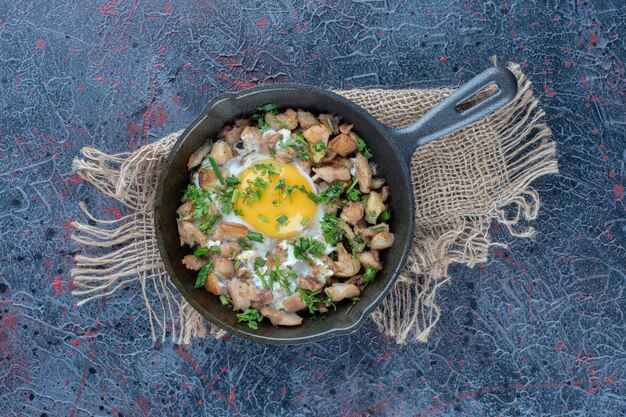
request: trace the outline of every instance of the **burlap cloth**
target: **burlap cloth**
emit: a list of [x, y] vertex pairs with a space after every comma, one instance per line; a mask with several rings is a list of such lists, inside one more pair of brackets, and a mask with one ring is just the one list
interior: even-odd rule
[[[512, 235], [526, 238], [534, 236], [534, 228], [517, 224], [523, 220], [534, 220], [538, 216], [539, 196], [530, 184], [538, 177], [558, 171], [554, 144], [542, 110], [519, 66], [512, 64], [510, 68], [518, 78], [519, 90], [517, 97], [505, 108], [463, 130], [421, 147], [413, 156], [412, 171], [416, 209], [415, 240], [407, 263], [397, 283], [372, 317], [381, 332], [404, 344], [411, 331], [419, 341], [425, 342], [442, 313], [436, 301], [437, 289], [449, 281], [448, 268], [454, 261], [471, 267], [487, 260], [490, 246], [501, 245], [492, 241], [488, 230], [492, 222], [506, 226]], [[181, 132], [175, 132], [132, 153], [108, 155], [91, 148], [82, 149], [82, 159], [74, 160], [73, 169], [84, 179], [105, 194], [127, 206], [127, 215], [118, 220], [97, 220], [81, 205], [86, 214], [96, 225], [74, 222], [77, 233], [73, 239], [84, 246], [83, 254], [75, 256], [76, 265], [72, 271], [79, 305], [108, 295], [127, 285], [138, 285], [142, 294], [153, 340], [170, 338], [174, 343], [187, 344], [194, 338], [212, 334], [219, 337], [224, 332], [211, 327], [207, 333], [204, 319], [184, 301], [168, 278], [160, 259], [153, 228], [153, 203], [156, 185], [162, 163]], [[435, 104], [451, 93], [451, 89], [423, 90], [414, 89], [392, 90], [339, 90], [337, 92], [363, 107], [382, 122], [395, 128], [409, 125]]]

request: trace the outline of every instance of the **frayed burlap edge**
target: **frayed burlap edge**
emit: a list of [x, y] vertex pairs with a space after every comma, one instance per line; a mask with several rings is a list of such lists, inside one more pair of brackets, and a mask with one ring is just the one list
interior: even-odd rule
[[[489, 247], [502, 244], [492, 242], [488, 230], [493, 220], [507, 227], [514, 236], [533, 237], [534, 229], [517, 230], [520, 220], [533, 220], [538, 217], [539, 197], [529, 184], [540, 176], [558, 172], [554, 143], [548, 140], [550, 131], [543, 121], [544, 114], [532, 92], [530, 84], [517, 65], [509, 65], [520, 83], [517, 97], [505, 108], [469, 128], [423, 147], [414, 155], [412, 168], [418, 217], [414, 244], [407, 265], [394, 288], [372, 317], [380, 330], [402, 344], [413, 329], [417, 340], [425, 342], [442, 313], [435, 300], [438, 288], [449, 281], [448, 266], [455, 262], [471, 266], [487, 261]], [[124, 286], [139, 282], [149, 321], [152, 339], [165, 341], [168, 333], [173, 343], [189, 344], [194, 337], [203, 337], [209, 334], [220, 338], [225, 332], [212, 326], [207, 333], [204, 319], [180, 296], [166, 274], [159, 255], [153, 228], [153, 214], [154, 192], [162, 163], [180, 133], [176, 132], [133, 153], [108, 155], [92, 148], [82, 148], [82, 158], [74, 161], [73, 168], [84, 180], [92, 184], [104, 194], [119, 201], [127, 207], [130, 214], [118, 220], [103, 221], [94, 218], [81, 203], [85, 215], [98, 225], [72, 222], [77, 232], [72, 238], [87, 249], [92, 248], [89, 255], [77, 255], [72, 273], [79, 305], [111, 294]], [[452, 205], [457, 199], [453, 193], [450, 207], [430, 207], [430, 202], [440, 197], [432, 189], [439, 190], [442, 183], [431, 187], [422, 177], [427, 172], [434, 155], [464, 154], [465, 149], [453, 145], [469, 139], [469, 147], [481, 148], [480, 140], [493, 146], [487, 162], [483, 154], [478, 161], [491, 167], [475, 177], [480, 188], [469, 196], [482, 195], [471, 202], [469, 210], [464, 205], [460, 211]], [[449, 94], [451, 89], [435, 90], [354, 90], [339, 92], [364, 107], [383, 122], [395, 127], [408, 125], [434, 104]], [[515, 216], [507, 217], [505, 207], [515, 206]], [[104, 254], [95, 254], [93, 248], [107, 248]], [[462, 167], [453, 173], [465, 177]]]

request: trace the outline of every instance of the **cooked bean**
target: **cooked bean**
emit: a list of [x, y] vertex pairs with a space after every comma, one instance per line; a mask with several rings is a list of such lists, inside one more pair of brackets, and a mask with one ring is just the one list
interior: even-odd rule
[[300, 311], [305, 309], [306, 305], [300, 296], [296, 294], [283, 299], [283, 308], [285, 312], [291, 313]]
[[356, 285], [349, 283], [333, 283], [330, 287], [325, 290], [326, 294], [331, 298], [333, 302], [338, 302], [344, 299], [349, 298], [356, 297], [360, 295], [360, 290]]
[[226, 126], [218, 133], [217, 138], [220, 140], [225, 142], [229, 145], [233, 145], [238, 142], [241, 138], [242, 130], [243, 132], [243, 127], [239, 126], [233, 126], [235, 127]]
[[216, 274], [221, 277], [228, 279], [233, 277], [235, 273], [235, 268], [233, 262], [229, 259], [225, 257], [219, 256], [214, 256], [211, 261], [213, 268]]
[[364, 268], [370, 267], [378, 270], [382, 270], [382, 265], [379, 259], [379, 252], [376, 250], [367, 251], [363, 252], [359, 255], [359, 259]]
[[206, 245], [207, 241], [207, 236], [202, 233], [199, 228], [192, 223], [188, 221], [177, 220], [177, 223], [181, 246], [187, 245], [191, 246], [198, 245], [202, 246]]
[[188, 219], [194, 211], [194, 207], [192, 203], [188, 201], [188, 202], [183, 203], [177, 210], [177, 214], [179, 214], [182, 218], [184, 220]]
[[227, 286], [230, 297], [232, 301], [234, 311], [235, 310], [246, 310], [250, 305], [250, 299], [245, 297], [241, 295], [242, 286], [243, 282], [238, 279], [233, 279], [228, 282]]
[[350, 170], [346, 166], [328, 165], [330, 166], [315, 167], [311, 169], [315, 173], [314, 180], [320, 178], [328, 183], [332, 183], [338, 181], [349, 181], [351, 178]]
[[366, 218], [367, 222], [371, 224], [375, 224], [379, 215], [385, 210], [385, 205], [380, 194], [374, 190], [369, 193], [366, 209]]
[[388, 231], [381, 231], [373, 236], [370, 242], [370, 248], [378, 250], [386, 249], [392, 246], [395, 240], [394, 234]]
[[244, 238], [249, 234], [249, 230], [246, 226], [236, 223], [221, 221], [216, 230], [213, 240], [218, 240], [223, 238], [238, 239]]
[[334, 275], [340, 277], [349, 277], [354, 275], [358, 273], [360, 269], [360, 262], [352, 257], [346, 250], [343, 244], [339, 243], [337, 246], [338, 261], [334, 261]]
[[206, 290], [213, 294], [218, 296], [223, 294], [223, 288], [220, 286], [218, 278], [214, 273], [210, 272], [207, 276], [204, 286]]
[[241, 245], [237, 242], [224, 242], [220, 244], [219, 249], [220, 256], [232, 259], [238, 254], [241, 253], [242, 249]]
[[342, 133], [331, 140], [328, 145], [329, 148], [338, 154], [344, 157], [353, 152], [356, 151], [358, 146], [356, 141], [349, 135]]
[[[214, 189], [213, 186], [218, 186], [221, 184], [213, 168], [209, 167], [210, 168], [204, 168], [199, 170], [198, 173], [199, 178], [198, 179], [200, 187], [207, 191], [210, 191]], [[224, 169], [219, 169], [223, 178], [227, 171]]]
[[288, 313], [283, 311], [279, 311], [275, 309], [268, 307], [264, 307], [260, 310], [262, 315], [269, 318], [271, 323], [276, 326], [280, 325], [283, 326], [291, 326], [300, 325], [303, 319], [295, 313]]
[[342, 219], [348, 223], [352, 224], [356, 224], [363, 216], [365, 210], [362, 203], [358, 202], [351, 202], [346, 203], [343, 207], [340, 217]]
[[259, 128], [251, 126], [246, 126], [243, 130], [241, 135], [241, 139], [246, 150], [251, 151], [256, 149], [259, 147], [261, 140], [261, 132]]
[[302, 129], [307, 129], [311, 127], [319, 124], [319, 120], [311, 113], [310, 112], [299, 109], [297, 112], [298, 121]]
[[197, 150], [191, 155], [188, 161], [187, 166], [188, 170], [190, 170], [197, 166], [201, 164], [201, 163], [211, 150], [211, 145], [205, 143]]
[[209, 259], [205, 257], [197, 257], [193, 255], [185, 255], [187, 256], [183, 257], [182, 262], [185, 266], [186, 268], [191, 270], [198, 271], [205, 265], [209, 262]]
[[340, 132], [346, 134], [350, 132], [354, 125], [345, 123], [339, 126], [339, 128]]
[[298, 288], [310, 291], [314, 291], [321, 290], [324, 286], [324, 284], [315, 278], [311, 276], [299, 276], [297, 283]]
[[376, 178], [371, 180], [371, 189], [375, 189], [374, 190], [381, 188], [385, 183], [385, 180], [382, 178]]
[[321, 125], [315, 125], [303, 131], [303, 136], [310, 144], [315, 144], [320, 142], [327, 146], [330, 135], [329, 130], [325, 126]]
[[227, 143], [223, 141], [218, 141], [213, 144], [210, 155], [213, 158], [217, 165], [222, 166], [226, 164], [233, 156], [233, 151], [231, 147]]
[[356, 176], [358, 180], [359, 190], [364, 193], [369, 193], [370, 191], [372, 176], [372, 172], [369, 164], [366, 158], [359, 152], [358, 152], [355, 159]]

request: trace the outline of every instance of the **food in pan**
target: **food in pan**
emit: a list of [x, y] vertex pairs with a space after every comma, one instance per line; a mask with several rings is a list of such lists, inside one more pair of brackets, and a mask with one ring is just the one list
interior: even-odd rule
[[391, 196], [384, 179], [378, 176], [372, 153], [365, 143], [341, 117], [330, 114], [315, 115], [305, 110], [288, 108], [280, 113], [274, 104], [264, 104], [249, 119], [240, 119], [222, 129], [215, 138], [211, 138], [191, 155], [188, 161], [190, 180], [177, 213], [180, 243], [190, 247], [192, 251], [181, 260], [187, 268], [198, 272], [196, 285], [219, 297], [222, 303], [237, 312], [238, 320], [255, 329], [266, 317], [274, 326], [299, 326], [305, 317], [319, 318], [335, 309], [338, 302], [357, 303], [360, 294], [382, 268], [381, 254], [394, 244], [394, 236], [389, 227], [390, 211], [386, 203]]

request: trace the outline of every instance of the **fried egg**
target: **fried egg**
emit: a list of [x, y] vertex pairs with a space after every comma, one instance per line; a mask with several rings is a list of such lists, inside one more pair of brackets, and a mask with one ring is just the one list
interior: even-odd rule
[[271, 158], [255, 163], [240, 174], [239, 194], [246, 196], [237, 200], [235, 208], [245, 222], [260, 232], [269, 237], [282, 239], [294, 237], [301, 233], [316, 215], [317, 205], [308, 197], [307, 193], [312, 193], [314, 188], [310, 178], [299, 169], [296, 165], [277, 161]]

